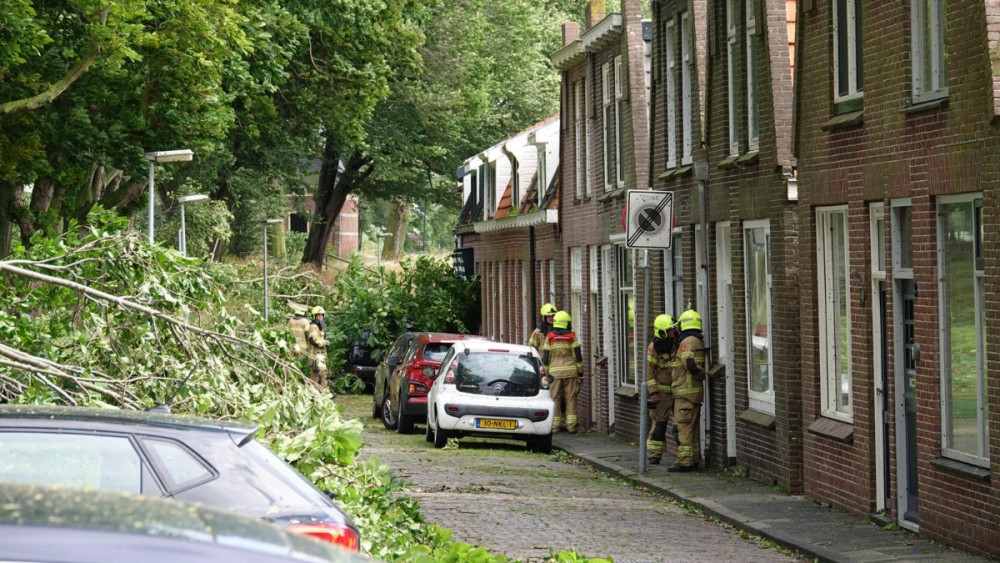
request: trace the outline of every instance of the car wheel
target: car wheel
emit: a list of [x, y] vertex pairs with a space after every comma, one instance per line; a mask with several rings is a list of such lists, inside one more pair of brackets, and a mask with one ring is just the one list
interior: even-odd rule
[[448, 437], [447, 432], [440, 428], [439, 423], [435, 425], [433, 443], [435, 448], [443, 448], [447, 443]]
[[389, 395], [387, 394], [383, 399], [381, 409], [380, 417], [385, 427], [390, 430], [394, 430], [397, 426], [397, 422], [394, 411], [391, 404]]
[[396, 423], [396, 429], [399, 434], [412, 434], [414, 426], [414, 421], [412, 416], [406, 415], [403, 411], [403, 405], [402, 395], [397, 408]]
[[433, 428], [431, 424], [429, 414], [425, 424], [426, 428], [425, 429], [425, 440], [429, 443], [434, 441], [434, 433]]
[[546, 434], [548, 435], [539, 436], [534, 439], [534, 441], [528, 444], [529, 449], [538, 453], [546, 454], [550, 454], [552, 450], [552, 434]]

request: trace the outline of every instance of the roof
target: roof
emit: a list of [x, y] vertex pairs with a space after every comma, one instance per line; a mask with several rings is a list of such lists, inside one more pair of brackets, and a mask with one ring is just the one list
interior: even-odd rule
[[429, 332], [426, 332], [417, 334], [417, 339], [423, 342], [435, 342], [448, 343], [467, 340], [489, 340], [482, 336], [457, 333]]
[[231, 421], [223, 421], [199, 417], [144, 411], [134, 411], [105, 408], [98, 408], [39, 405], [0, 405], [0, 419], [33, 419], [57, 421], [73, 421], [125, 425], [136, 425], [173, 428], [198, 429], [209, 431], [226, 431], [241, 434], [254, 434], [258, 425]]

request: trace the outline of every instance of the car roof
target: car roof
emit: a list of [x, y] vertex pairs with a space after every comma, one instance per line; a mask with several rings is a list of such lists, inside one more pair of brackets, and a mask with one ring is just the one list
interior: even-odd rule
[[478, 340], [489, 341], [485, 337], [477, 335], [471, 335], [459, 333], [432, 332], [417, 333], [417, 339], [422, 342], [429, 343], [450, 343], [467, 340]]
[[36, 420], [86, 423], [97, 423], [115, 425], [151, 427], [218, 432], [226, 432], [240, 436], [255, 435], [258, 425], [232, 421], [223, 421], [199, 417], [158, 412], [122, 410], [109, 408], [79, 407], [43, 405], [0, 405], [0, 423], [12, 420]]
[[459, 347], [473, 351], [506, 351], [519, 354], [526, 353], [530, 353], [536, 349], [528, 345], [499, 342], [484, 339], [481, 340], [470, 340], [459, 343], [457, 347]]
[[170, 556], [194, 552], [211, 557], [210, 561], [322, 561], [359, 562], [368, 560], [342, 549], [301, 536], [259, 519], [201, 505], [138, 495], [57, 486], [4, 483], [0, 485], [0, 542], [4, 543], [4, 560], [14, 553], [30, 561], [32, 556], [45, 558], [75, 554], [73, 561], [110, 561], [125, 553], [134, 554], [138, 552], [151, 558], [147, 562], [171, 561]]

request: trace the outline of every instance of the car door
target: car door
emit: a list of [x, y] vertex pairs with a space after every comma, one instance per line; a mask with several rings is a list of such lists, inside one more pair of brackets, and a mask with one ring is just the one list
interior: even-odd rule
[[400, 400], [400, 391], [403, 379], [406, 377], [406, 367], [417, 355], [420, 349], [425, 343], [418, 338], [414, 338], [410, 343], [398, 365], [393, 368], [390, 375], [388, 391], [390, 398], [391, 404], [398, 407]]

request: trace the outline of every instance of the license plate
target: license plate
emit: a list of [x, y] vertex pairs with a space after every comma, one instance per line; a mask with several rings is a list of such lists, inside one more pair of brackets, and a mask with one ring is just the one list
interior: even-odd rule
[[476, 428], [497, 429], [512, 430], [516, 429], [516, 421], [514, 420], [483, 418], [476, 418]]

